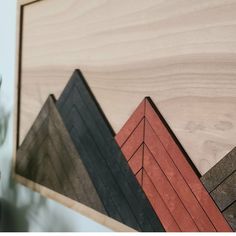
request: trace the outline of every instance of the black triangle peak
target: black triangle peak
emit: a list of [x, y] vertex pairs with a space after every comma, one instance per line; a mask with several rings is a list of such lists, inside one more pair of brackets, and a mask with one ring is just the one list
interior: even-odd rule
[[55, 98], [51, 95], [50, 95], [43, 106], [39, 114], [18, 150], [16, 157], [16, 173], [39, 184], [43, 185], [70, 198], [86, 205], [102, 213], [107, 214], [93, 184], [76, 150], [68, 132], [59, 114], [55, 105]]
[[128, 165], [121, 151], [114, 138], [114, 133], [111, 127], [82, 74], [79, 70], [75, 70], [72, 76], [61, 95], [56, 105], [60, 114], [78, 152], [87, 170], [108, 215], [113, 218], [139, 231], [164, 231], [164, 230], [155, 212]]
[[78, 96], [72, 96], [73, 92], [76, 94], [77, 93], [82, 94], [84, 99], [89, 100], [91, 107], [92, 105], [91, 109], [96, 110], [100, 115], [103, 120], [106, 124], [106, 129], [109, 129], [109, 133], [110, 131], [114, 137], [115, 133], [104, 113], [101, 107], [97, 101], [85, 78], [82, 73], [79, 69], [75, 69], [73, 73], [61, 95], [58, 100], [56, 105], [60, 111], [60, 107], [62, 107], [66, 101], [69, 96], [70, 100], [74, 99], [76, 103]]

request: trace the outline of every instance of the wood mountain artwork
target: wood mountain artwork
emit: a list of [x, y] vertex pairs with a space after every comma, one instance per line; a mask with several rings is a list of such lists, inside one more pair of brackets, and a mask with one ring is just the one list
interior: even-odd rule
[[[235, 151], [219, 163], [201, 178], [196, 169], [150, 98], [144, 99], [120, 131], [115, 134], [80, 71], [76, 69], [58, 100], [51, 94], [48, 98], [17, 152], [15, 169], [17, 174], [85, 205], [137, 231], [198, 232], [196, 231], [211, 232], [217, 231], [224, 232], [235, 230], [235, 202], [236, 198], [235, 189]], [[225, 169], [223, 178], [218, 180], [219, 169]]]

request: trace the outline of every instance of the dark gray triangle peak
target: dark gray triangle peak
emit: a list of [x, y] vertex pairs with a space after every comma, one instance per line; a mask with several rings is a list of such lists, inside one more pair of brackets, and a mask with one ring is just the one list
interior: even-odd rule
[[207, 190], [219, 208], [230, 225], [235, 232], [236, 230], [236, 146], [227, 154], [214, 166], [201, 177], [201, 180]]
[[55, 105], [55, 101], [53, 97], [49, 96], [36, 119], [17, 152], [16, 159], [16, 173], [24, 177], [49, 188], [70, 198], [88, 206], [102, 213], [107, 214], [93, 184], [85, 168], [65, 126]]
[[65, 88], [56, 105], [65, 125], [68, 130], [76, 148], [87, 170], [108, 215], [113, 218], [139, 231], [164, 231], [164, 230], [158, 218], [128, 165], [119, 147], [114, 139], [114, 134], [109, 124], [97, 102], [80, 71], [76, 70]]

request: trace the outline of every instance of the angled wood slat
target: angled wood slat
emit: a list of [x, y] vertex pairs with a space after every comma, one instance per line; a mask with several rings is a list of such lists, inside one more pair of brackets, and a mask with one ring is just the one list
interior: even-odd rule
[[29, 132], [17, 152], [16, 163], [16, 173], [35, 182], [45, 186], [70, 198], [86, 205], [106, 215], [106, 212], [93, 184], [75, 148], [56, 108], [54, 99], [50, 96], [49, 96]]
[[213, 191], [212, 190], [211, 195], [217, 204], [221, 211], [223, 211], [236, 200], [236, 172], [235, 170], [233, 174], [232, 174], [223, 182]]
[[236, 231], [236, 201], [226, 209], [223, 213], [223, 214], [227, 220], [229, 224], [230, 224], [234, 231]]
[[236, 170], [236, 147], [235, 147], [223, 158], [214, 166], [207, 172], [201, 177], [201, 180], [204, 185], [208, 191], [209, 192], [211, 192], [221, 183], [228, 177]]
[[80, 71], [76, 70], [70, 80], [60, 97], [57, 103], [57, 107], [60, 114], [78, 152], [92, 180], [98, 194], [103, 203], [105, 210], [109, 216], [139, 231], [162, 231], [164, 230], [155, 212], [138, 183], [114, 138], [114, 134], [101, 110], [84, 79]]
[[236, 230], [236, 148], [235, 148], [231, 151], [205, 174], [201, 178], [201, 180], [204, 185], [214, 200], [235, 232]]
[[[150, 98], [145, 98], [137, 108], [130, 118], [118, 133], [115, 138], [127, 160], [137, 178], [137, 169], [140, 169], [138, 177], [138, 180], [157, 213], [166, 231], [231, 231], [231, 229], [200, 181], [197, 174], [194, 172], [193, 167], [186, 158], [186, 154], [182, 148], [157, 109], [152, 102]], [[142, 165], [140, 168], [140, 154], [142, 157]], [[140, 150], [143, 150], [141, 154]]]

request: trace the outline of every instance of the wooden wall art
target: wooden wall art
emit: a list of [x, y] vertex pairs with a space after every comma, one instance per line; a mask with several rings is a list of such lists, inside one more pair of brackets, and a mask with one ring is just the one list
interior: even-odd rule
[[[186, 159], [184, 151], [150, 98], [145, 98], [121, 130], [114, 139], [114, 133], [100, 107], [79, 70], [76, 70], [56, 103], [51, 95], [46, 102], [26, 137], [17, 152], [16, 167], [16, 173], [90, 207], [138, 231], [169, 231], [202, 232], [223, 231], [231, 231], [231, 229], [203, 186], [193, 168]], [[226, 200], [229, 205], [232, 202]]]
[[150, 98], [145, 98], [121, 130], [116, 136], [116, 140], [120, 147], [130, 166], [153, 206], [163, 225], [166, 231], [201, 231], [205, 232], [214, 231], [231, 231], [231, 229], [204, 187], [188, 161], [179, 144], [170, 129], [157, 109], [154, 105]]
[[236, 148], [235, 148], [230, 152], [219, 162], [212, 168], [203, 176], [202, 176], [201, 180], [208, 191], [229, 223], [235, 232], [236, 230]]
[[130, 116], [140, 101], [146, 96], [151, 97], [178, 138], [202, 176], [235, 146], [236, 134], [236, 82], [235, 77], [236, 69], [236, 0], [201, 0], [195, 1], [181, 0], [127, 0], [123, 1], [117, 0], [112, 1], [96, 0], [19, 0], [19, 27], [17, 35], [19, 39], [17, 64], [19, 73], [17, 73], [18, 93], [18, 123], [17, 134], [21, 143], [36, 117], [49, 94], [53, 94], [58, 98], [72, 72], [75, 68], [80, 68], [113, 129], [117, 133]]
[[[16, 173], [71, 198], [89, 206], [124, 224], [139, 231], [163, 231], [163, 228], [156, 214], [134, 176], [113, 136], [114, 135], [96, 101], [85, 82], [80, 72], [77, 69], [74, 73], [55, 106], [52, 98], [49, 98], [19, 149], [17, 153], [16, 168]], [[87, 196], [91, 190], [91, 196]]]
[[[93, 0], [18, 0], [18, 16], [16, 66], [16, 100], [14, 136], [14, 176], [17, 181], [79, 212], [116, 231], [231, 231], [230, 225], [235, 230], [235, 159], [232, 153], [220, 161], [235, 146], [236, 134], [236, 69], [236, 2], [232, 0], [201, 0], [197, 1], [179, 0], [163, 1], [141, 0], [113, 1]], [[80, 68], [85, 76], [86, 82], [79, 71], [75, 71], [68, 83], [68, 79], [75, 68]], [[224, 168], [222, 175], [214, 174]], [[143, 102], [135, 109], [143, 98]]]

